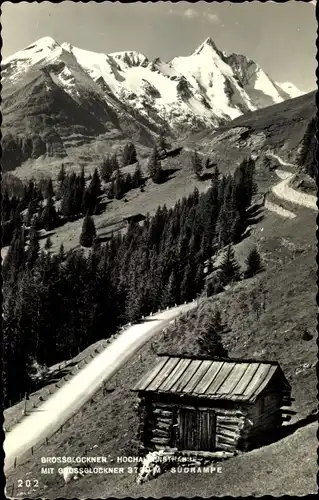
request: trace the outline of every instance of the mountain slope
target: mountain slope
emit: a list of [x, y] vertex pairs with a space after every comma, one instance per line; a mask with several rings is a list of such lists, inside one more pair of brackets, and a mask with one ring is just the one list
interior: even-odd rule
[[209, 37], [189, 57], [176, 57], [167, 64], [158, 58], [151, 62], [145, 55], [132, 51], [100, 54], [77, 48], [68, 43], [59, 44], [50, 37], [45, 37], [2, 61], [3, 104], [4, 170], [11, 170], [29, 158], [36, 158], [44, 154], [48, 156], [67, 156], [70, 148], [75, 148], [85, 143], [90, 144], [99, 137], [104, 141], [129, 138], [146, 146], [151, 146], [160, 123], [165, 118], [175, 136], [185, 135], [195, 131], [219, 126], [245, 113], [289, 98], [287, 89], [291, 87], [294, 93], [300, 92], [288, 84], [284, 84], [285, 91], [271, 80], [257, 64], [244, 56], [235, 54], [227, 55], [219, 50]]
[[[213, 161], [217, 162], [219, 168], [228, 168], [232, 165], [238, 165], [243, 158], [250, 154], [262, 159], [268, 151], [275, 152], [294, 164], [308, 123], [316, 115], [315, 92], [311, 92], [307, 94], [269, 107], [246, 113], [240, 116], [215, 130], [205, 131], [195, 134], [185, 141], [185, 147], [196, 148], [210, 155]], [[267, 177], [265, 169], [261, 164], [262, 169]]]
[[276, 85], [262, 70], [257, 64], [243, 56], [233, 55], [227, 56], [218, 49], [209, 37], [192, 55], [185, 57], [176, 57], [167, 64], [158, 58], [150, 62], [146, 56], [137, 52], [120, 52], [108, 54], [98, 54], [73, 47], [66, 42], [60, 46], [72, 53], [78, 62], [94, 80], [107, 90], [125, 101], [134, 101], [134, 106], [156, 123], [158, 114], [163, 117], [163, 113], [175, 129], [182, 130], [185, 126], [185, 118], [195, 128], [207, 120], [214, 126], [237, 116], [244, 112], [285, 100], [290, 96]]
[[81, 67], [73, 56], [49, 38], [45, 38], [32, 46], [3, 61], [2, 70], [3, 81], [2, 104], [3, 124], [2, 128], [3, 138], [3, 170], [12, 170], [29, 158], [35, 159], [42, 155], [66, 157], [70, 148], [74, 148], [93, 141], [97, 138], [112, 139], [117, 138], [122, 140], [130, 138], [149, 147], [153, 144], [151, 125], [113, 95], [106, 95]]

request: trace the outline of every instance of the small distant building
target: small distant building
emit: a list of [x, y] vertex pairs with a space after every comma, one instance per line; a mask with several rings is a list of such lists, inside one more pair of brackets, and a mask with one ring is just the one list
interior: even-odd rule
[[139, 223], [145, 220], [146, 218], [147, 217], [140, 213], [130, 216], [124, 217], [123, 220], [129, 225], [130, 222]]
[[[175, 356], [159, 356], [159, 363], [137, 383], [131, 390], [138, 393], [140, 422], [138, 433], [139, 448], [146, 450], [167, 449], [167, 450], [196, 451], [197, 455], [210, 453], [231, 455], [240, 450], [246, 450], [264, 442], [266, 435], [275, 431], [284, 421], [291, 418], [285, 415], [284, 407], [291, 406], [291, 387], [277, 362], [265, 362], [249, 360], [219, 359], [207, 359], [199, 357]], [[292, 413], [287, 409], [288, 414]]]

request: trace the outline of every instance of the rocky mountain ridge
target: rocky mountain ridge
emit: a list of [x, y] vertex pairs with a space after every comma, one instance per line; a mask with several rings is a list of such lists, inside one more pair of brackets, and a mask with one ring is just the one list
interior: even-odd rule
[[2, 61], [2, 76], [4, 169], [12, 170], [29, 158], [36, 158], [44, 154], [51, 156], [68, 156], [68, 149], [95, 142], [98, 137], [106, 141], [131, 139], [145, 146], [151, 146], [160, 124], [166, 121], [174, 136], [178, 137], [209, 128], [215, 128], [245, 113], [284, 101], [301, 92], [291, 84], [286, 84], [282, 87], [276, 83], [254, 62], [244, 56], [235, 54], [228, 55], [218, 49], [211, 38], [206, 39], [189, 57], [176, 57], [167, 63], [158, 58], [151, 61], [144, 55], [135, 51], [116, 52], [108, 54], [100, 54], [80, 49], [66, 42], [60, 44], [49, 37], [45, 37]]

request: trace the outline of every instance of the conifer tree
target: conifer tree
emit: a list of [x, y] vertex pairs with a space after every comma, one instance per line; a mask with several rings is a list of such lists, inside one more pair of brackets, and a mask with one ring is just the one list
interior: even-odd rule
[[175, 304], [177, 295], [177, 285], [176, 274], [174, 270], [170, 273], [167, 285], [166, 287], [165, 287], [163, 292], [162, 307], [170, 307]]
[[246, 211], [251, 203], [252, 197], [257, 191], [257, 186], [254, 178], [255, 174], [255, 161], [251, 158], [243, 160], [235, 172], [234, 177], [235, 188], [236, 206], [242, 220], [245, 221], [246, 219]]
[[198, 343], [200, 350], [200, 355], [206, 355], [209, 357], [227, 357], [228, 355], [227, 351], [223, 346], [220, 333], [215, 326], [213, 318], [208, 318], [201, 326], [200, 324], [199, 331], [195, 333], [198, 335]]
[[212, 316], [213, 322], [214, 325], [217, 332], [222, 335], [228, 330], [227, 324], [222, 321], [222, 319], [221, 314], [219, 309], [215, 309], [215, 310]]
[[130, 173], [128, 173], [125, 178], [124, 187], [124, 189], [125, 193], [131, 190], [133, 186], [132, 177]]
[[220, 266], [221, 276], [221, 281], [224, 286], [232, 282], [240, 279], [240, 267], [235, 257], [234, 251], [232, 245], [228, 245], [226, 252], [223, 258]]
[[65, 178], [66, 178], [66, 174], [64, 165], [62, 162], [61, 168], [57, 177], [58, 182], [59, 180], [60, 188], [63, 186]]
[[170, 146], [168, 139], [169, 128], [166, 116], [164, 116], [159, 130], [159, 134], [157, 142], [158, 152], [159, 156], [156, 157], [158, 157], [162, 155], [162, 154], [166, 155], [167, 151]]
[[25, 245], [25, 234], [24, 230], [21, 226], [17, 226], [14, 230], [13, 236], [7, 253], [4, 259], [3, 266], [3, 272], [4, 278], [8, 281], [15, 281], [17, 277], [20, 272], [24, 267], [26, 258]]
[[203, 289], [204, 285], [204, 265], [202, 261], [201, 261], [198, 266], [196, 274], [195, 283], [195, 287], [196, 293], [200, 293]]
[[212, 173], [211, 184], [212, 187], [216, 186], [217, 188], [220, 177], [220, 173], [217, 165], [215, 165]]
[[61, 212], [63, 216], [64, 217], [68, 220], [72, 220], [75, 214], [74, 203], [74, 190], [73, 181], [71, 176], [69, 176], [65, 178], [62, 189], [63, 189], [61, 203]]
[[231, 224], [229, 218], [229, 213], [227, 203], [224, 202], [220, 210], [216, 223], [216, 237], [218, 248], [222, 248], [226, 245], [230, 243], [231, 239], [232, 229]]
[[158, 151], [156, 145], [155, 145], [152, 152], [147, 165], [148, 173], [151, 178], [155, 175], [156, 163], [157, 163]]
[[249, 278], [260, 272], [262, 270], [262, 266], [261, 257], [256, 247], [254, 247], [249, 253], [245, 262], [247, 267], [245, 273], [245, 277]]
[[169, 144], [166, 137], [164, 129], [161, 129], [158, 140], [158, 147], [159, 151], [163, 153], [165, 156], [167, 153], [167, 149], [169, 148]]
[[118, 170], [119, 168], [120, 170], [120, 164], [118, 160], [118, 158], [116, 154], [112, 155], [111, 157], [112, 171], [114, 172]]
[[154, 183], [159, 184], [163, 181], [164, 174], [162, 169], [160, 160], [158, 160], [158, 151], [156, 146], [155, 145], [151, 156], [149, 159], [148, 166], [148, 171], [150, 176]]
[[98, 201], [97, 199], [95, 206], [93, 210], [93, 215], [99, 215], [100, 213], [100, 203], [99, 205]]
[[80, 245], [84, 247], [91, 247], [94, 239], [96, 235], [96, 231], [94, 221], [92, 217], [87, 213], [83, 221], [82, 227], [82, 231], [80, 237]]
[[137, 161], [136, 149], [133, 143], [127, 143], [124, 148], [123, 155], [123, 164], [124, 166], [133, 164], [134, 163]]
[[84, 189], [84, 190], [81, 203], [81, 213], [86, 214], [87, 212], [91, 213], [90, 212], [92, 209], [92, 198], [88, 190], [89, 189]]
[[59, 249], [58, 257], [58, 261], [61, 262], [63, 262], [65, 258], [65, 255], [64, 246], [62, 242]]
[[114, 199], [115, 195], [115, 182], [113, 178], [112, 180], [109, 187], [107, 194], [107, 198], [111, 200]]
[[203, 166], [202, 161], [197, 151], [195, 151], [192, 157], [192, 167], [195, 174], [198, 179], [201, 179], [202, 172], [203, 170]]
[[132, 179], [132, 184], [134, 188], [138, 188], [143, 182], [143, 176], [141, 168], [139, 162], [137, 162], [134, 173]]
[[58, 218], [53, 199], [51, 196], [49, 196], [46, 205], [42, 211], [40, 219], [40, 223], [43, 228], [49, 231], [55, 228], [57, 223]]
[[238, 211], [235, 211], [233, 221], [230, 221], [231, 227], [231, 233], [230, 231], [231, 237], [231, 241], [236, 244], [240, 241], [243, 234], [245, 230], [245, 225], [242, 220]]
[[99, 176], [98, 170], [99, 169], [95, 168], [93, 173], [91, 181], [89, 187], [89, 192], [94, 199], [95, 200], [102, 194], [100, 177]]
[[160, 161], [157, 161], [155, 168], [155, 171], [153, 176], [152, 179], [155, 184], [160, 184], [162, 183], [164, 178], [164, 174]]
[[111, 179], [113, 171], [113, 165], [112, 160], [108, 155], [102, 162], [100, 166], [100, 173], [101, 177], [104, 182], [109, 182]]
[[34, 217], [30, 230], [29, 239], [29, 244], [27, 252], [27, 265], [29, 269], [32, 269], [35, 262], [38, 256], [39, 250], [40, 249], [39, 244], [39, 240], [37, 228], [37, 219], [38, 218]]
[[52, 242], [50, 236], [48, 236], [48, 238], [46, 240], [45, 247], [44, 245], [45, 250], [49, 252], [52, 247]]
[[120, 199], [123, 197], [124, 193], [124, 182], [122, 174], [119, 168], [118, 168], [116, 172], [116, 177], [114, 181], [114, 194], [115, 198], [119, 200]]
[[45, 198], [53, 197], [54, 196], [54, 192], [52, 180], [50, 177], [47, 182], [47, 184], [45, 190]]

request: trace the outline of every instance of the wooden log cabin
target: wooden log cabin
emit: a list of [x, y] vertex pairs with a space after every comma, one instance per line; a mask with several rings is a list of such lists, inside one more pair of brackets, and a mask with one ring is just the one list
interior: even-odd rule
[[267, 441], [267, 435], [276, 431], [285, 419], [289, 420], [291, 411], [287, 407], [291, 406], [291, 387], [277, 362], [249, 360], [221, 359], [210, 359], [198, 357], [176, 356], [160, 355], [157, 365], [138, 382], [131, 390], [139, 394], [138, 410], [140, 422], [137, 436], [140, 450], [147, 451], [161, 449], [182, 451], [186, 453], [193, 451], [198, 455], [208, 456], [212, 453], [218, 456], [235, 454], [239, 450], [247, 450]]

